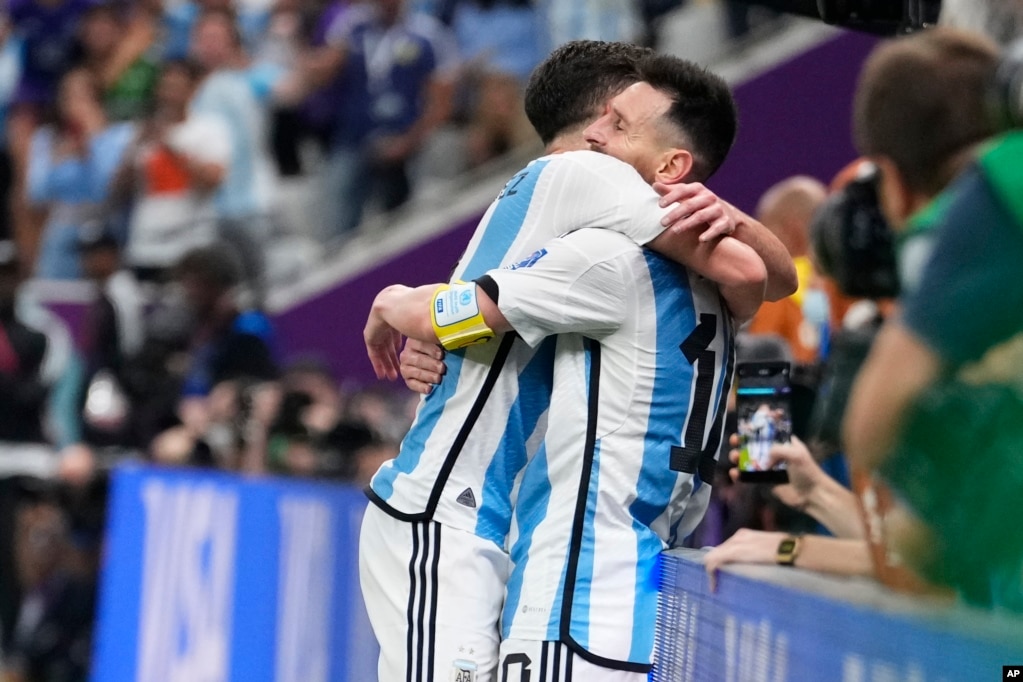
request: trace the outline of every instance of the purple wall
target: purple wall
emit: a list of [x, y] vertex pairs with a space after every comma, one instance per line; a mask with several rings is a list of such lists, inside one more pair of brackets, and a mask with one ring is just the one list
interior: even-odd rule
[[446, 280], [483, 214], [482, 208], [480, 214], [458, 225], [415, 250], [403, 254], [354, 279], [327, 291], [277, 316], [275, 320], [279, 341], [288, 358], [311, 355], [327, 361], [338, 377], [364, 383], [375, 381], [362, 339], [362, 331], [374, 297], [383, 287], [396, 283], [412, 286]]
[[[775, 182], [795, 174], [809, 174], [826, 182], [855, 156], [850, 133], [851, 101], [859, 68], [876, 39], [849, 32], [803, 54], [736, 89], [740, 112], [739, 138], [728, 160], [710, 184], [717, 193], [750, 213], [761, 194]], [[367, 273], [307, 301], [276, 318], [283, 348], [289, 357], [312, 353], [328, 361], [340, 377], [362, 382], [373, 382], [372, 370], [365, 354], [361, 332], [373, 297], [382, 287], [396, 282], [413, 285], [445, 280], [468, 240], [479, 215], [410, 253], [403, 254]]]
[[795, 174], [809, 174], [828, 184], [836, 173], [857, 155], [852, 145], [851, 126], [852, 99], [858, 75], [865, 57], [878, 40], [866, 35], [848, 32], [737, 88], [735, 94], [739, 106], [740, 126], [738, 137], [728, 159], [709, 184], [716, 192], [747, 212], [752, 212], [763, 192], [776, 182]]

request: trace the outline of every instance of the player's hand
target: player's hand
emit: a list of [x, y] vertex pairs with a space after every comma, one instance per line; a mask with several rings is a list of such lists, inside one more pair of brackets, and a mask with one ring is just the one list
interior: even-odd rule
[[443, 361], [444, 351], [440, 346], [409, 338], [405, 341], [405, 346], [400, 355], [400, 373], [408, 388], [418, 393], [429, 394], [435, 385], [440, 383], [446, 371], [446, 366]]
[[402, 335], [377, 315], [371, 312], [364, 330], [364, 341], [366, 345], [367, 353], [377, 378], [381, 379], [396, 380], [399, 375], [399, 363], [398, 354], [401, 347]]
[[711, 591], [716, 591], [717, 583], [717, 573], [721, 566], [730, 563], [774, 564], [777, 559], [777, 552], [780, 542], [786, 537], [786, 533], [761, 531], [742, 528], [726, 541], [710, 550], [704, 558], [704, 566], [709, 578]]
[[662, 195], [659, 206], [666, 207], [677, 203], [662, 219], [661, 224], [676, 233], [691, 230], [701, 230], [699, 241], [705, 242], [734, 233], [737, 224], [731, 207], [700, 182], [667, 185], [663, 183], [654, 183], [653, 188]]
[[[772, 487], [771, 491], [781, 502], [800, 511], [805, 511], [814, 492], [827, 476], [817, 463], [804, 443], [793, 435], [789, 443], [777, 443], [771, 446], [765, 467], [769, 469], [781, 463], [785, 464], [790, 482]], [[730, 461], [734, 464], [738, 463], [739, 453], [738, 449], [732, 449], [729, 454]], [[739, 471], [734, 466], [729, 472], [733, 481], [738, 481]], [[737, 448], [738, 436], [734, 434], [730, 438], [730, 445]]]

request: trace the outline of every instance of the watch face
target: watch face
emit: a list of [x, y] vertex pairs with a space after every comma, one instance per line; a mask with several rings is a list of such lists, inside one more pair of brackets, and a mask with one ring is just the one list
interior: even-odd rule
[[787, 555], [790, 554], [794, 551], [796, 544], [796, 540], [790, 538], [782, 541], [779, 546], [778, 550], [780, 555], [781, 554]]

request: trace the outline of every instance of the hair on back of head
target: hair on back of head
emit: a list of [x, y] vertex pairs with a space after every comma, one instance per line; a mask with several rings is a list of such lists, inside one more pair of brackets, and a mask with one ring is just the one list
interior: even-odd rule
[[958, 172], [957, 157], [995, 133], [995, 124], [987, 109], [986, 93], [999, 59], [998, 47], [980, 34], [940, 27], [883, 44], [869, 56], [862, 71], [854, 100], [853, 128], [856, 143], [862, 155], [887, 157], [896, 165], [910, 189], [930, 195], [939, 193]]
[[649, 49], [626, 43], [588, 40], [575, 40], [558, 47], [533, 71], [526, 88], [524, 105], [527, 117], [545, 145], [559, 135], [590, 120], [610, 98], [638, 80], [636, 63], [653, 52]]
[[680, 135], [672, 144], [685, 144], [694, 157], [693, 169], [687, 179], [697, 181], [705, 181], [722, 165], [734, 142], [737, 129], [737, 108], [729, 86], [722, 78], [693, 62], [669, 55], [651, 55], [639, 61], [637, 68], [641, 80], [668, 96], [673, 102], [664, 116]]
[[196, 277], [209, 284], [224, 290], [229, 289], [242, 283], [244, 279], [244, 271], [241, 261], [232, 248], [225, 243], [219, 242], [206, 246], [194, 248], [184, 254], [174, 269], [177, 278]]

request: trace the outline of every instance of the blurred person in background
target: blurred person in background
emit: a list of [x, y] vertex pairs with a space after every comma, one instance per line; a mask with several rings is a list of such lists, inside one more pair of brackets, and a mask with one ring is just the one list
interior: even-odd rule
[[118, 189], [132, 197], [126, 253], [126, 262], [145, 279], [161, 280], [166, 272], [190, 249], [208, 245], [216, 239], [217, 219], [214, 196], [228, 172], [232, 153], [230, 129], [222, 117], [191, 112], [190, 107], [199, 77], [196, 66], [186, 61], [169, 61], [161, 67], [156, 88], [152, 114], [141, 123], [133, 145], [126, 154], [118, 176]]
[[[724, 542], [711, 549], [704, 559], [705, 568], [714, 587], [718, 569], [725, 564], [736, 563], [777, 564], [846, 575], [873, 575], [874, 569], [854, 494], [829, 476], [818, 466], [809, 450], [801, 440], [794, 437], [790, 443], [772, 445], [767, 464], [769, 468], [784, 463], [790, 482], [770, 488], [771, 494], [785, 505], [813, 517], [835, 537], [819, 535], [794, 535], [788, 532], [743, 528], [739, 529]], [[733, 448], [728, 455], [733, 467], [728, 471], [733, 484], [739, 485], [737, 464], [740, 453]], [[782, 543], [795, 541], [796, 550], [789, 556], [783, 551]], [[731, 443], [734, 447], [739, 441], [734, 435]]]
[[81, 349], [84, 371], [81, 395], [81, 413], [84, 442], [93, 447], [116, 446], [127, 448], [142, 446], [132, 427], [132, 405], [141, 399], [130, 382], [128, 371], [131, 363], [144, 341], [143, 296], [133, 275], [122, 267], [120, 246], [110, 228], [99, 220], [83, 226], [78, 241], [78, 249], [84, 273], [96, 288], [94, 300], [86, 311], [86, 320]]
[[[1004, 518], [1013, 516], [1020, 484], [1013, 463], [1019, 447], [1018, 414], [1019, 355], [1013, 348], [1023, 328], [1013, 311], [1023, 306], [1023, 289], [1018, 276], [1018, 261], [1023, 252], [1023, 216], [1018, 199], [1023, 195], [1023, 135], [1017, 129], [979, 147], [995, 130], [984, 106], [998, 58], [996, 48], [976, 34], [954, 54], [921, 55], [932, 76], [923, 79], [920, 59], [911, 69], [882, 75], [885, 64], [878, 55], [864, 80], [889, 96], [860, 98], [856, 113], [866, 115], [903, 92], [930, 92], [942, 102], [956, 102], [970, 114], [939, 120], [908, 117], [910, 112], [857, 120], [857, 137], [864, 150], [874, 157], [882, 173], [882, 206], [894, 225], [906, 225], [912, 232], [929, 231], [931, 253], [914, 288], [902, 298], [903, 314], [883, 328], [855, 385], [844, 429], [850, 458], [861, 479], [860, 492], [875, 494], [869, 475], [878, 471], [926, 525], [919, 533], [934, 540], [928, 553], [908, 551], [904, 557], [928, 578], [955, 587], [968, 602], [1023, 611], [1023, 587], [1020, 580], [1023, 547], [1004, 528]], [[966, 18], [1000, 39], [1017, 36], [1023, 25], [1023, 2], [951, 3], [942, 19]], [[973, 471], [998, 470], [997, 478], [971, 476], [964, 465], [968, 458]], [[868, 508], [867, 520], [873, 530], [882, 520]], [[979, 373], [966, 382], [968, 368]], [[998, 362], [1005, 352], [1014, 360]]]
[[809, 257], [809, 237], [810, 223], [815, 211], [824, 202], [827, 192], [822, 182], [807, 176], [796, 176], [782, 181], [768, 189], [761, 198], [757, 208], [757, 218], [780, 239], [793, 259], [799, 281], [799, 287], [793, 295], [776, 302], [764, 302], [747, 329], [751, 334], [774, 334], [784, 339], [788, 344], [794, 360], [799, 364], [812, 365], [819, 361], [826, 342], [828, 314], [827, 294], [817, 285], [815, 271]]
[[104, 2], [91, 6], [83, 16], [79, 28], [80, 55], [77, 63], [92, 72], [103, 93], [103, 105], [111, 121], [131, 120], [144, 114], [156, 80], [157, 66], [155, 55], [151, 50], [155, 35], [148, 9], [143, 2], [129, 15], [127, 9], [111, 2]]
[[532, 0], [466, 0], [455, 4], [452, 19], [452, 26], [465, 67], [459, 81], [460, 88], [469, 90], [463, 96], [468, 96], [467, 162], [470, 167], [475, 167], [517, 146], [536, 139], [523, 110], [523, 90], [531, 72], [549, 50], [547, 28]]
[[74, 279], [81, 275], [75, 246], [78, 231], [85, 220], [105, 214], [113, 177], [134, 133], [130, 123], [109, 124], [101, 103], [101, 94], [91, 73], [83, 69], [74, 69], [61, 79], [55, 124], [41, 128], [32, 136], [27, 189], [29, 199], [33, 205], [49, 210], [40, 246], [35, 275], [47, 279]]
[[[358, 414], [361, 392], [346, 398], [326, 365], [314, 359], [295, 361], [285, 368], [281, 381], [281, 399], [277, 415], [269, 430], [267, 453], [270, 470], [296, 473], [290, 462], [293, 448], [301, 457], [309, 447], [315, 459], [315, 469], [312, 474], [342, 479], [358, 478], [361, 464], [360, 451], [378, 440], [369, 424]], [[396, 428], [408, 427], [409, 422], [392, 416], [386, 421], [397, 422]]]
[[550, 33], [551, 45], [560, 46], [570, 41], [583, 39], [627, 42], [632, 43], [643, 39], [644, 27], [638, 2], [608, 2], [604, 0], [536, 0], [537, 5], [547, 24]]
[[182, 423], [193, 435], [205, 432], [209, 417], [209, 399], [215, 386], [229, 380], [272, 381], [277, 379], [279, 372], [273, 349], [272, 328], [266, 314], [245, 304], [242, 294], [243, 279], [240, 265], [232, 252], [221, 243], [206, 247], [194, 249], [185, 254], [175, 270], [176, 280], [182, 288], [193, 319], [178, 411]]
[[354, 6], [339, 15], [327, 33], [326, 45], [307, 65], [312, 78], [321, 85], [339, 76], [332, 147], [325, 172], [325, 229], [328, 237], [347, 236], [360, 223], [366, 203], [375, 198], [386, 211], [402, 205], [412, 193], [408, 164], [429, 137], [450, 116], [458, 61], [457, 48], [446, 28], [433, 17], [405, 11], [404, 0], [376, 0]]
[[17, 296], [22, 279], [17, 251], [13, 241], [0, 241], [0, 442], [37, 443], [45, 442], [43, 423], [48, 386], [43, 376], [43, 366], [48, 344], [46, 335], [23, 321], [18, 313]]
[[32, 210], [26, 199], [26, 183], [30, 151], [30, 142], [37, 127], [42, 124], [57, 99], [58, 84], [73, 62], [79, 21], [91, 4], [90, 0], [13, 0], [6, 5], [6, 14], [12, 29], [22, 46], [22, 64], [7, 123], [7, 139], [14, 170], [12, 209], [14, 224], [13, 236], [21, 253], [23, 267], [31, 269], [34, 264], [45, 214]]
[[306, 90], [301, 75], [283, 72], [272, 64], [252, 64], [244, 50], [234, 14], [225, 8], [206, 9], [194, 23], [190, 53], [200, 69], [200, 79], [191, 104], [191, 114], [220, 117], [230, 131], [231, 156], [223, 179], [216, 192], [215, 201], [219, 224], [219, 236], [233, 245], [241, 257], [246, 277], [258, 298], [262, 296], [266, 245], [272, 235], [273, 215], [276, 208], [276, 170], [269, 152], [269, 114], [272, 101], [297, 101]]
[[90, 549], [77, 542], [73, 534], [73, 521], [61, 506], [60, 491], [47, 482], [27, 480], [21, 486], [15, 520], [14, 551], [18, 593], [17, 615], [11, 626], [11, 637], [0, 661], [0, 678], [6, 682], [80, 682], [88, 678], [96, 594], [97, 555], [93, 544]]
[[159, 0], [163, 6], [162, 11], [162, 55], [164, 59], [181, 59], [187, 57], [190, 53], [194, 30], [202, 15], [208, 11], [226, 12], [235, 17], [238, 25], [240, 46], [245, 50], [251, 52], [257, 48], [268, 27], [269, 21], [268, 3], [242, 0]]
[[14, 182], [14, 173], [7, 135], [7, 121], [12, 100], [19, 80], [22, 60], [20, 39], [13, 35], [11, 26], [6, 17], [0, 14], [0, 241], [14, 238], [12, 222], [11, 193]]

